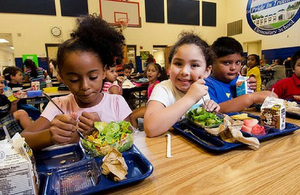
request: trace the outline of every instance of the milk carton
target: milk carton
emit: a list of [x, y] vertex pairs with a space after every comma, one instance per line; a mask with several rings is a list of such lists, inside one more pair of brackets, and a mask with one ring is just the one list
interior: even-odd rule
[[38, 194], [39, 181], [37, 172], [36, 171], [35, 163], [32, 151], [18, 132], [17, 132], [11, 140], [5, 139], [0, 141], [0, 194]]
[[250, 77], [239, 76], [237, 81], [236, 82], [236, 95], [239, 96], [250, 93], [251, 93], [255, 92], [247, 86], [247, 79]]
[[267, 97], [261, 107], [261, 123], [262, 125], [267, 126], [278, 129], [282, 130], [285, 129], [286, 115], [286, 109], [284, 104], [284, 100], [282, 99], [277, 98], [273, 97]]

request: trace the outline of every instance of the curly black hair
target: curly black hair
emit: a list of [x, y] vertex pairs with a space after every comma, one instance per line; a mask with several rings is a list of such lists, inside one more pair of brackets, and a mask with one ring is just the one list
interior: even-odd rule
[[169, 55], [169, 63], [171, 63], [172, 59], [177, 51], [179, 47], [185, 44], [194, 44], [199, 47], [202, 51], [205, 57], [206, 62], [207, 66], [209, 65], [213, 65], [213, 62], [214, 64], [216, 58], [214, 53], [211, 49], [207, 42], [200, 38], [201, 37], [193, 32], [184, 32], [184, 31], [179, 34], [180, 39], [173, 45]]
[[84, 15], [86, 16], [81, 16], [76, 20], [77, 24], [76, 28], [71, 35], [71, 38], [62, 43], [59, 48], [57, 54], [57, 61], [59, 71], [63, 65], [66, 55], [70, 52], [78, 51], [85, 52], [93, 52], [97, 55], [104, 66], [109, 66], [113, 65], [116, 57], [120, 57], [123, 58], [123, 47], [125, 39], [123, 35], [112, 27], [105, 21], [99, 17], [91, 15]]

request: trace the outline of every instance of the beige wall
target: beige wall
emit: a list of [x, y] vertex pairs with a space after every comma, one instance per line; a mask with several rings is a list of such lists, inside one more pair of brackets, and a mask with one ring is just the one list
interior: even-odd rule
[[[75, 23], [75, 17], [62, 17], [60, 14], [60, 5], [59, 0], [55, 0], [56, 4], [57, 16], [34, 15], [26, 14], [12, 14], [0, 13], [0, 33], [12, 33], [15, 57], [20, 57], [24, 54], [36, 54], [40, 57], [46, 57], [45, 43], [60, 43], [67, 39], [73, 28]], [[140, 3], [141, 18], [142, 28], [133, 28], [129, 27], [124, 30], [124, 35], [126, 38], [126, 43], [132, 45], [137, 45], [138, 54], [141, 45], [144, 51], [148, 51], [152, 52], [152, 45], [172, 45], [177, 39], [177, 35], [183, 30], [194, 30], [200, 33], [205, 40], [211, 42], [219, 36], [224, 35], [226, 26], [224, 18], [222, 18], [221, 9], [224, 5], [223, 1], [218, 3], [218, 22], [217, 27], [206, 27], [186, 25], [172, 25], [167, 24], [167, 16], [165, 15], [165, 24], [151, 23], [145, 23], [145, 9], [144, 0], [134, 0]], [[89, 12], [92, 13], [99, 13], [99, 0], [88, 0]], [[54, 26], [59, 26], [62, 30], [62, 35], [58, 38], [51, 35], [50, 30]], [[167, 10], [166, 0], [165, 1], [165, 12], [167, 14]]]
[[[217, 27], [209, 27], [185, 25], [179, 25], [167, 24], [167, 6], [165, 1], [165, 24], [145, 23], [145, 9], [144, 0], [131, 0], [140, 3], [140, 8], [142, 28], [133, 28], [129, 27], [124, 30], [124, 34], [126, 38], [126, 43], [130, 45], [137, 45], [137, 56], [142, 45], [144, 51], [149, 51], [152, 53], [152, 45], [172, 45], [177, 39], [177, 35], [183, 30], [193, 30], [197, 32], [210, 44], [217, 38], [221, 36], [226, 36], [226, 29], [227, 23], [242, 19], [243, 21], [243, 34], [233, 36], [242, 43], [257, 41], [261, 41], [262, 44], [261, 49], [269, 49], [296, 46], [300, 46], [300, 22], [298, 21], [293, 27], [282, 33], [271, 36], [266, 36], [260, 35], [253, 31], [248, 25], [245, 14], [246, 10], [247, 0], [212, 0], [209, 2], [217, 2]], [[46, 57], [45, 43], [60, 43], [67, 39], [73, 28], [75, 23], [75, 17], [61, 17], [60, 12], [60, 5], [59, 0], [55, 0], [56, 4], [57, 16], [32, 15], [26, 14], [12, 14], [0, 13], [0, 33], [12, 33], [15, 57], [20, 57], [24, 54], [36, 54], [40, 57]], [[88, 0], [89, 13], [99, 13], [99, 0]], [[50, 30], [54, 26], [62, 27], [62, 35], [58, 38], [51, 35]], [[202, 11], [200, 5], [200, 16]]]
[[[300, 45], [300, 21], [298, 20], [292, 27], [285, 31], [281, 33], [275, 35], [269, 36], [261, 35], [253, 31], [248, 24], [246, 16], [246, 9], [248, 0], [226, 0], [226, 22], [229, 23], [238, 20], [243, 19], [243, 33], [238, 35], [234, 36], [233, 37], [242, 43], [258, 41], [262, 42], [261, 48], [262, 50], [278, 48], [292, 47]], [[247, 47], [243, 49], [247, 52]]]

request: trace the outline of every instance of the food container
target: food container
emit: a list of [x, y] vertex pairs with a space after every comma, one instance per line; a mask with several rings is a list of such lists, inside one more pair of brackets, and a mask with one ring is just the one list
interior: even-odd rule
[[27, 91], [26, 94], [27, 92], [27, 97], [33, 97], [42, 96], [42, 91], [40, 90], [33, 90], [31, 91]]
[[49, 93], [53, 93], [58, 91], [58, 87], [45, 87], [47, 88], [43, 88], [44, 92]]
[[38, 81], [33, 81], [35, 82], [31, 82], [31, 89], [34, 90], [40, 90], [40, 82]]
[[200, 107], [197, 108], [193, 109], [192, 109], [188, 111], [186, 115], [185, 115], [189, 122], [201, 128], [209, 128], [218, 127], [223, 121], [224, 116], [222, 114], [218, 113], [213, 113], [207, 112], [204, 108]]
[[284, 100], [282, 99], [277, 98], [273, 97], [267, 97], [261, 107], [261, 115], [260, 113], [261, 119], [261, 123], [262, 125], [278, 129], [282, 130], [285, 129], [286, 113], [286, 109], [284, 104]]
[[51, 179], [53, 189], [58, 195], [63, 194], [77, 194], [88, 189], [97, 185], [99, 181], [101, 173], [99, 167], [96, 162], [95, 159], [91, 158], [93, 159], [85, 159], [75, 163], [62, 167], [58, 169], [54, 169], [52, 173], [52, 181]]
[[81, 143], [87, 154], [94, 157], [101, 157], [105, 155], [110, 151], [112, 147], [115, 147], [119, 152], [123, 152], [128, 150], [132, 147], [133, 143], [133, 131], [131, 127], [129, 122], [123, 121], [122, 121], [118, 123], [114, 122], [107, 123], [103, 122], [95, 122], [94, 124], [95, 130], [86, 138], [88, 139], [81, 139]]

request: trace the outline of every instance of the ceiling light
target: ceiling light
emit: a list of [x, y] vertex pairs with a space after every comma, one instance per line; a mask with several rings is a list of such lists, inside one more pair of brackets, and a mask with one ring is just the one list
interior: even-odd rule
[[5, 39], [0, 38], [0, 43], [8, 43], [10, 42]]

